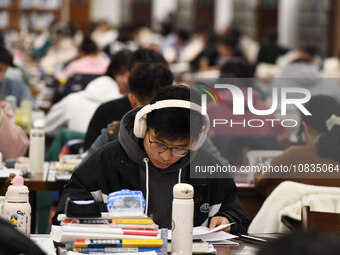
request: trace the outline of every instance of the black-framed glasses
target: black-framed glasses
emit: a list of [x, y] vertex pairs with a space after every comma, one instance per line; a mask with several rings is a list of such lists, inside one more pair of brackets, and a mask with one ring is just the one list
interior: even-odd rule
[[148, 140], [150, 144], [150, 148], [154, 151], [161, 153], [169, 149], [170, 150], [171, 150], [173, 156], [181, 157], [185, 157], [188, 154], [189, 150], [187, 150], [180, 148], [170, 148], [165, 145], [161, 143], [156, 142], [152, 142], [149, 137], [149, 139]]

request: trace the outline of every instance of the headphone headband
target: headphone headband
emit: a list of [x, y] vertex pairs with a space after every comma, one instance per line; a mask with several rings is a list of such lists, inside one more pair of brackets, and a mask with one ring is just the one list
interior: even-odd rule
[[[182, 108], [191, 110], [195, 110], [201, 114], [201, 107], [197, 104], [186, 100], [172, 99], [164, 100], [155, 102], [157, 103], [147, 105], [140, 109], [137, 113], [135, 117], [134, 126], [134, 133], [136, 137], [140, 138], [144, 138], [147, 128], [146, 122], [146, 118], [147, 114], [155, 110], [167, 108]], [[204, 115], [206, 120], [202, 130], [196, 142], [191, 145], [191, 150], [198, 150], [202, 145], [205, 140], [208, 131], [210, 126], [210, 122], [208, 116], [209, 115]]]

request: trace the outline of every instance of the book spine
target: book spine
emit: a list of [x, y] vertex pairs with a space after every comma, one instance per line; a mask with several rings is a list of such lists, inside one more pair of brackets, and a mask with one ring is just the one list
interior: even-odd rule
[[77, 225], [74, 224], [70, 225], [63, 225], [61, 229], [65, 232], [77, 232], [82, 231], [88, 233], [98, 233], [118, 235], [132, 235], [153, 236], [157, 236], [158, 234], [158, 230], [152, 230], [136, 229], [132, 229], [112, 228], [108, 227], [106, 228], [96, 227], [94, 224], [93, 226], [89, 225], [86, 227], [80, 227]]
[[158, 230], [152, 230], [136, 229], [122, 229], [123, 233], [123, 234], [128, 235], [138, 235], [153, 236], [157, 236], [158, 234]]
[[69, 224], [101, 224], [110, 224], [111, 222], [110, 220], [104, 219], [66, 219], [60, 223], [62, 224], [60, 225]]
[[156, 247], [161, 248], [163, 245], [163, 241], [160, 239], [123, 239], [122, 242], [122, 247], [130, 248], [130, 247], [134, 248], [136, 247], [140, 248], [145, 247]]
[[106, 219], [65, 219], [60, 223], [65, 224], [71, 223], [76, 224], [114, 224], [128, 224], [145, 225], [149, 225], [154, 224], [153, 220], [151, 219], [114, 219], [110, 220]]
[[109, 240], [102, 240], [80, 239], [75, 239], [73, 247], [76, 248], [89, 248], [108, 247], [122, 247], [122, 241], [120, 240], [111, 239]]
[[[156, 228], [158, 231], [158, 226], [155, 224], [148, 225], [140, 224], [117, 224], [109, 223], [106, 223], [102, 224], [95, 224], [95, 227], [98, 228], [120, 228], [139, 229], [151, 229], [155, 230]], [[61, 225], [65, 226], [69, 226], [86, 227], [93, 227], [94, 224], [80, 223], [73, 223], [67, 222], [69, 223], [64, 223]]]
[[114, 219], [113, 218], [112, 223], [117, 224], [143, 224], [147, 225], [148, 224], [153, 224], [153, 220], [151, 219]]
[[148, 252], [152, 251], [159, 252], [161, 251], [161, 248], [120, 248], [103, 247], [101, 248], [75, 248], [72, 250], [76, 252], [87, 253], [99, 252], [102, 253], [116, 253], [123, 252], [121, 253], [132, 252]]
[[84, 239], [78, 239], [74, 241], [73, 248], [90, 248], [107, 247], [128, 248], [148, 248], [152, 247], [161, 248], [163, 244], [162, 240], [160, 239], [133, 239], [111, 240], [112, 239], [107, 240], [85, 239]]

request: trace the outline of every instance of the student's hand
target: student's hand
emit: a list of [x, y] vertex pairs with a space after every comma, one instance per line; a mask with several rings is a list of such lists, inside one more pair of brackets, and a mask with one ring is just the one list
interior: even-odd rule
[[[220, 216], [216, 216], [212, 218], [210, 222], [209, 229], [210, 230], [221, 225], [228, 224], [230, 223], [228, 219], [225, 217]], [[231, 228], [229, 225], [228, 227], [227, 227], [223, 229], [222, 230], [222, 231], [229, 232], [230, 232]]]

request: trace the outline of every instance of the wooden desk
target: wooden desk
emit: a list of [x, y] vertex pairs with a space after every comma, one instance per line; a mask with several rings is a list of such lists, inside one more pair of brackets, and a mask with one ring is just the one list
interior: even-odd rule
[[[237, 246], [220, 245], [216, 245], [214, 246], [217, 251], [217, 255], [256, 255], [258, 251], [262, 246], [268, 244], [266, 243], [252, 243], [244, 241], [241, 240], [236, 238], [231, 240], [240, 244]], [[254, 236], [265, 239], [269, 242], [274, 240], [283, 236], [283, 234], [279, 233], [274, 233], [270, 234], [257, 234]]]
[[[66, 180], [58, 181], [55, 179], [56, 174], [55, 167], [51, 165], [48, 178], [46, 178], [47, 169], [45, 169], [44, 173], [36, 173], [30, 178], [25, 180], [25, 184], [29, 189], [31, 191], [57, 191], [62, 192], [67, 181]], [[237, 194], [243, 207], [244, 207], [250, 217], [254, 218], [257, 212], [258, 212], [266, 198], [266, 197], [257, 191], [255, 189], [254, 185], [250, 184], [241, 183], [237, 183]]]
[[217, 255], [255, 255], [258, 250], [259, 250], [261, 246], [256, 244], [247, 243], [242, 241], [238, 241], [238, 240], [236, 241], [240, 244], [238, 246], [220, 245], [216, 245], [214, 246], [217, 252]]
[[28, 187], [29, 191], [59, 191], [59, 192], [63, 191], [66, 181], [56, 181], [55, 178], [48, 178], [46, 181], [46, 174], [42, 173], [36, 173], [30, 178], [25, 178], [24, 182], [27, 187]]
[[[248, 184], [237, 184], [237, 194], [243, 207], [244, 207], [250, 217], [253, 219], [261, 207], [266, 197], [255, 190], [254, 185]], [[63, 180], [64, 181], [55, 181], [55, 173], [52, 172], [49, 176], [48, 180], [46, 182], [46, 174], [40, 173], [35, 174], [31, 179], [25, 179], [25, 184], [29, 189], [31, 191], [57, 191], [62, 192], [67, 181]]]

